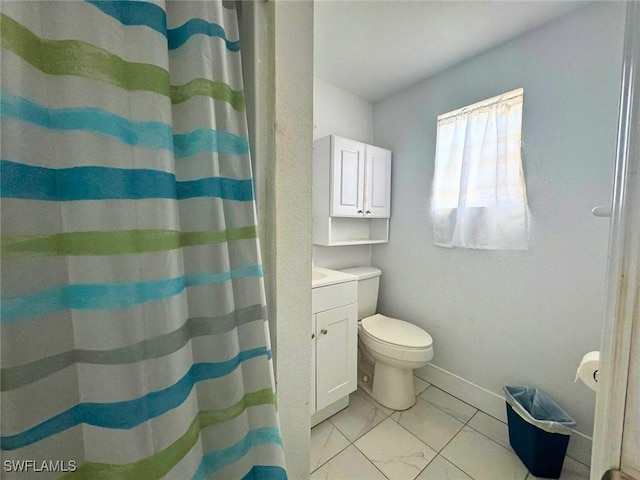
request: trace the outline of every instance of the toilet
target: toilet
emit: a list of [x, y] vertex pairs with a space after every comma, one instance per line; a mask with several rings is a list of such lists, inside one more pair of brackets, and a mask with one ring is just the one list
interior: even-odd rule
[[405, 410], [416, 404], [413, 379], [413, 370], [425, 366], [433, 357], [433, 344], [431, 336], [424, 330], [408, 322], [375, 313], [377, 304], [379, 284], [381, 270], [371, 267], [358, 267], [341, 270], [358, 278], [358, 385], [382, 405], [395, 410]]

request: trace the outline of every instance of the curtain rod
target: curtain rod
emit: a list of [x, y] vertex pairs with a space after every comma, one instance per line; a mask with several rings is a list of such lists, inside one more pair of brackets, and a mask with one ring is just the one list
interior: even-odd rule
[[437, 121], [445, 120], [457, 116], [461, 114], [468, 113], [481, 108], [505, 101], [524, 96], [523, 95], [523, 88], [519, 88], [509, 92], [496, 96], [490, 98], [455, 110], [438, 115]]

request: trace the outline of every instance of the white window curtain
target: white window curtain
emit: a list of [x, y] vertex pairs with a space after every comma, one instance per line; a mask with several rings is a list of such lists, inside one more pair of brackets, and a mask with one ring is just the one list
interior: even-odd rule
[[518, 89], [440, 116], [437, 120], [437, 138], [433, 198], [433, 232], [435, 245], [450, 248], [456, 247], [486, 249], [526, 250], [528, 246], [528, 210], [520, 150], [523, 98], [523, 89]]

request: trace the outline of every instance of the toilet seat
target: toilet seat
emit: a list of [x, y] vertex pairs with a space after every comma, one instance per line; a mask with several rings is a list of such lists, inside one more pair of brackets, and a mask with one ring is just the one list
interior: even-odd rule
[[384, 344], [390, 347], [397, 347], [410, 350], [422, 350], [431, 349], [433, 342], [432, 337], [425, 331], [419, 327], [408, 322], [378, 314], [376, 314], [361, 320], [361, 331], [373, 341]]

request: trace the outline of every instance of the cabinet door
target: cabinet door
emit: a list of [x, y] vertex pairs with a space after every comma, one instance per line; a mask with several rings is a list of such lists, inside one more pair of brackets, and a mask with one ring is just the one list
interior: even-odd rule
[[344, 306], [316, 314], [316, 409], [319, 410], [348, 395], [357, 389], [357, 303]]
[[316, 317], [317, 317], [314, 313], [311, 318], [311, 378], [310, 401], [310, 413], [312, 414], [317, 411], [316, 406], [316, 338]]
[[365, 206], [365, 217], [374, 218], [390, 218], [390, 212], [391, 170], [391, 151], [374, 146], [366, 145], [366, 164], [365, 169], [366, 175], [366, 179], [365, 183], [366, 187], [364, 208]]
[[333, 135], [331, 151], [331, 171], [330, 216], [349, 216], [362, 217], [364, 209], [364, 181], [365, 159], [365, 147], [362, 143]]

